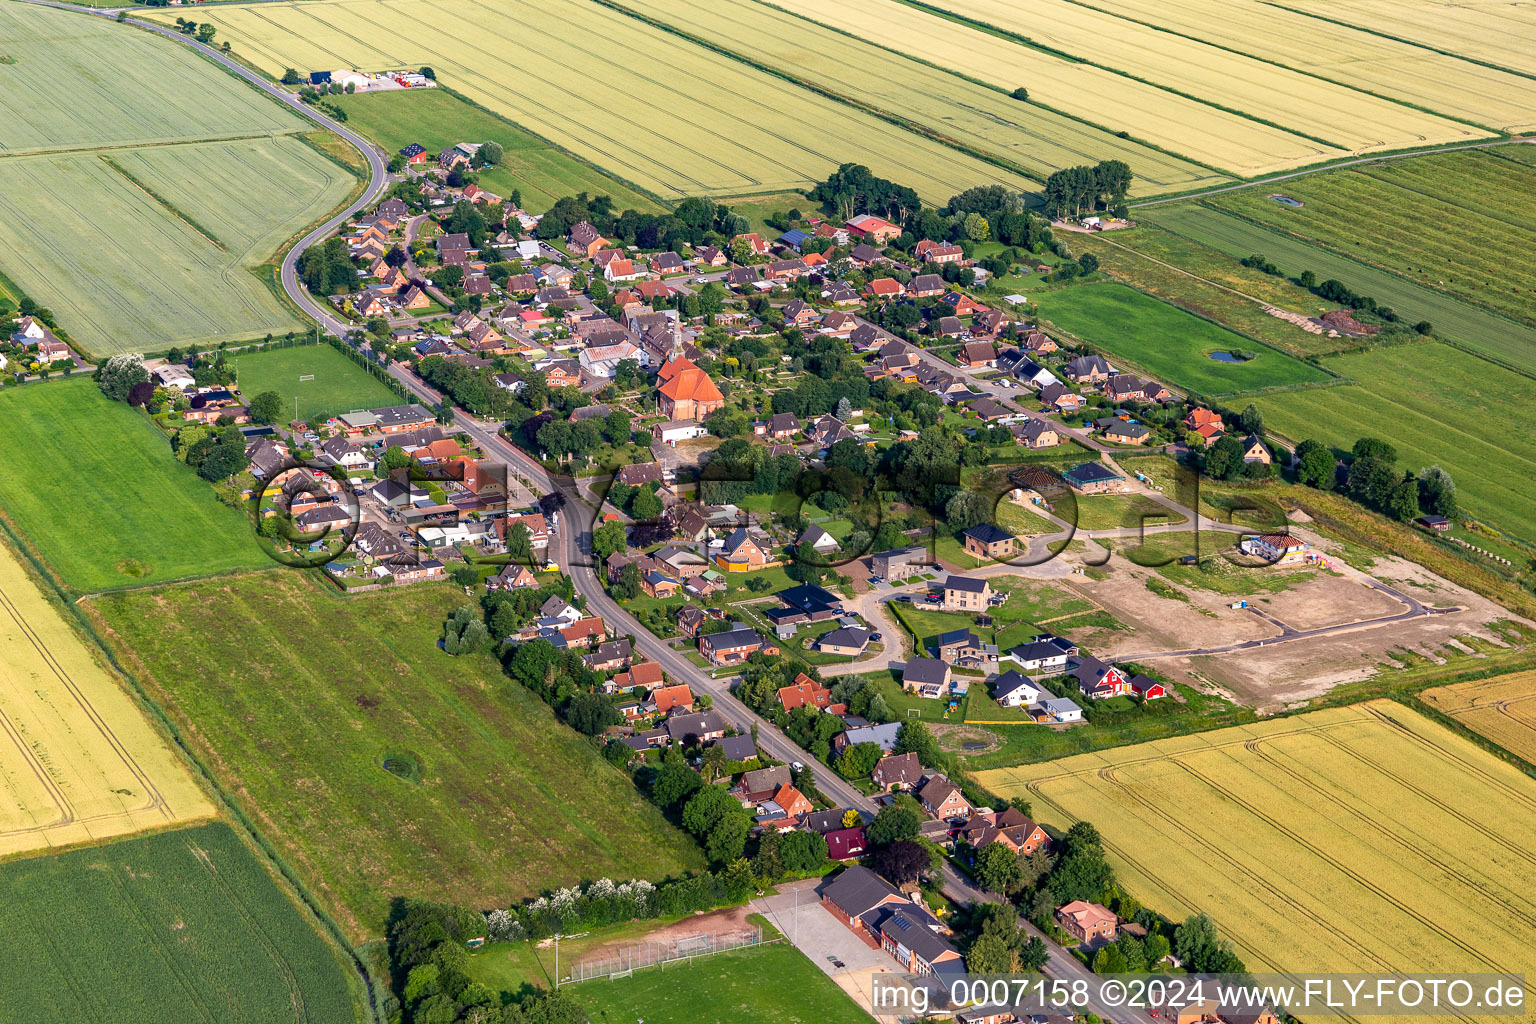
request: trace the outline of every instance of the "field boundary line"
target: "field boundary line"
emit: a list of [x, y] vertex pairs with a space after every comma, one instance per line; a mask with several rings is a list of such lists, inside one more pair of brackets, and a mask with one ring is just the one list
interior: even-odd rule
[[120, 175], [178, 220], [187, 225], [222, 252], [230, 253], [230, 249], [208, 229], [202, 226], [168, 199], [162, 196], [135, 176], [110, 156], [102, 154], [98, 158], [108, 167]]

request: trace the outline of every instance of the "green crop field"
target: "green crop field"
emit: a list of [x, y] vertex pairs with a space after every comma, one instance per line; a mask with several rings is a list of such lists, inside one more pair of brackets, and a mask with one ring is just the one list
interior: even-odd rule
[[246, 338], [295, 326], [297, 318], [253, 272], [293, 230], [321, 217], [345, 197], [353, 180], [345, 171], [289, 135], [266, 139], [163, 146], [136, 151], [55, 154], [0, 159], [0, 249], [8, 275], [40, 302], [51, 308], [69, 334], [96, 358], [122, 351], [160, 352], [174, 346]]
[[354, 982], [348, 970], [307, 917], [227, 825], [215, 824], [0, 864], [0, 925], [7, 937], [6, 1019], [17, 1021], [84, 1021], [171, 1024], [216, 1020], [233, 1024], [347, 1024], [360, 1019], [353, 1000]]
[[[1436, 971], [1476, 964], [1481, 971], [1517, 971], [1528, 962], [1536, 928], [1527, 881], [1536, 867], [1536, 781], [1466, 739], [1392, 701], [1375, 701], [1036, 764], [977, 773], [977, 783], [1004, 798], [1028, 798], [1038, 819], [1061, 830], [1082, 819], [1096, 825], [1118, 877], [1147, 906], [1177, 921], [1194, 912], [1211, 913], [1252, 971]], [[1469, 1014], [1466, 1021], [1494, 1022], [1499, 1016]]]
[[1531, 440], [1536, 427], [1536, 412], [1527, 400], [1530, 379], [1443, 345], [1424, 344], [1353, 353], [1325, 361], [1329, 367], [1358, 381], [1358, 385], [1306, 390], [1256, 398], [1267, 427], [1294, 441], [1310, 437], [1347, 449], [1362, 435], [1381, 436], [1398, 448], [1400, 467], [1414, 470], [1437, 463], [1454, 476], [1461, 504], [1469, 511], [1495, 522], [1521, 537], [1536, 540], [1536, 443]]
[[[538, 698], [504, 678], [492, 654], [451, 658], [436, 645], [444, 617], [467, 599], [445, 583], [341, 597], [312, 573], [275, 572], [164, 589], [107, 595], [88, 604], [122, 657], [166, 706], [203, 756], [354, 938], [383, 935], [390, 899], [404, 894], [474, 907], [495, 906], [552, 887], [603, 876], [658, 878], [703, 864], [698, 848], [638, 794], [627, 777], [604, 761], [594, 745], [558, 721]], [[382, 767], [387, 758], [412, 765], [419, 782], [400, 777]]]
[[256, 545], [247, 517], [217, 502], [211, 487], [175, 459], [165, 438], [138, 412], [104, 398], [89, 380], [82, 378], [0, 390], [0, 445], [8, 454], [10, 469], [0, 475], [0, 507], [68, 586], [84, 591], [271, 564]]
[[[1117, 283], [1103, 283], [1041, 293], [1036, 297], [1041, 317], [1101, 349], [1112, 361], [1117, 358], [1132, 363], [1161, 383], [1211, 396], [1329, 380], [1328, 374], [1280, 352], [1257, 345], [1250, 340], [1174, 306]], [[1236, 363], [1216, 362], [1208, 354], [1234, 350], [1256, 353], [1253, 359]]]
[[792, 945], [781, 942], [694, 960], [686, 965], [639, 971], [624, 979], [590, 981], [561, 989], [584, 1006], [593, 1024], [630, 1024], [639, 1019], [651, 1024], [688, 1024], [761, 1019], [781, 1024], [821, 1024], [826, 1021], [850, 1021], [867, 1018], [867, 1014], [832, 980]]
[[[236, 357], [239, 387], [246, 400], [267, 391], [275, 391], [283, 398], [283, 416], [292, 416], [297, 397], [298, 418], [306, 421], [352, 411], [400, 404], [400, 399], [383, 384], [332, 346], [321, 344], [241, 354]], [[302, 376], [314, 376], [313, 381], [299, 381]]]
[[1013, 164], [1041, 179], [1057, 168], [1107, 159], [1124, 159], [1136, 170], [1135, 192], [1145, 194], [1219, 184], [1225, 177], [1198, 165], [1041, 106], [1016, 102], [1004, 89], [988, 86], [755, 0], [728, 0], [684, 9], [655, 0], [621, 0], [627, 9], [810, 85], [910, 121], [931, 132]]
[[[1187, 239], [1215, 249], [1237, 259], [1256, 253], [1264, 255], [1292, 278], [1309, 269], [1321, 280], [1336, 278], [1355, 291], [1391, 306], [1408, 321], [1430, 320], [1436, 333], [1516, 366], [1536, 372], [1536, 329], [1451, 297], [1442, 292], [1279, 231], [1265, 228], [1203, 205], [1179, 203], [1137, 210], [1138, 217]], [[1146, 247], [1139, 232], [1116, 233], [1115, 240], [1203, 276], [1209, 271], [1191, 261], [1186, 254], [1162, 252]], [[1348, 339], [1317, 338], [1317, 343], [1334, 349], [1350, 343]], [[1333, 306], [1319, 299], [1303, 310], [1309, 313], [1325, 311]]]
[[[1266, 189], [1246, 190], [1210, 197], [1204, 202], [1401, 275], [1410, 280], [1501, 313], [1536, 322], [1536, 268], [1528, 258], [1530, 231], [1519, 222], [1521, 214], [1492, 216], [1473, 208], [1500, 201], [1488, 196], [1465, 205], [1477, 186], [1455, 184], [1455, 170], [1432, 164], [1432, 193], [1417, 191], [1363, 171], [1341, 170], [1286, 182], [1280, 192], [1304, 204], [1294, 208], [1268, 198]], [[1518, 196], [1531, 190], [1536, 170], [1513, 160], [1506, 163], [1500, 195]]]
[[442, 89], [418, 89], [332, 97], [348, 113], [348, 126], [369, 136], [392, 155], [414, 141], [434, 154], [459, 142], [495, 141], [503, 146], [505, 154], [502, 164], [475, 172], [482, 188], [506, 198], [519, 189], [524, 209], [543, 214], [557, 199], [580, 192], [611, 196], [616, 210], [633, 209], [652, 212], [661, 209], [653, 199], [535, 137], [503, 119]]
[[312, 125], [182, 46], [110, 20], [20, 3], [0, 4], [0, 47], [15, 63], [0, 64], [0, 156], [57, 149], [141, 145], [180, 140], [242, 137], [309, 130]]
[[491, 7], [469, 0], [326, 0], [222, 7], [207, 17], [240, 56], [275, 75], [287, 68], [348, 66], [371, 70], [431, 65], [439, 81], [528, 131], [663, 199], [761, 194], [808, 186], [850, 159], [866, 164], [876, 173], [910, 186], [929, 202], [941, 202], [970, 186], [993, 183], [1029, 190], [1033, 182], [876, 116], [599, 5], [573, 0], [515, 0]]

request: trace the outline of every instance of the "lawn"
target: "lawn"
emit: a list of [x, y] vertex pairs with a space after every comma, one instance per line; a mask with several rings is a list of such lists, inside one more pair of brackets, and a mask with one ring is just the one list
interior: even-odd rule
[[[1077, 529], [1088, 531], [1184, 523], [1188, 518], [1145, 495], [1074, 495]], [[1056, 510], [1058, 515], [1071, 521], [1073, 512], [1068, 502], [1061, 502]]]
[[1400, 468], [1416, 470], [1436, 463], [1453, 475], [1463, 509], [1528, 540], [1536, 539], [1536, 444], [1530, 440], [1536, 421], [1536, 409], [1523, 399], [1530, 391], [1530, 379], [1444, 345], [1426, 344], [1351, 354], [1328, 361], [1329, 367], [1358, 381], [1358, 386], [1308, 390], [1256, 399], [1268, 428], [1294, 441], [1311, 437], [1347, 450], [1362, 435], [1382, 436], [1397, 448]]
[[773, 1021], [777, 1024], [821, 1024], [828, 1021], [851, 1021], [868, 1017], [833, 980], [788, 942], [779, 942], [702, 958], [666, 968], [639, 971], [629, 977], [610, 981], [590, 981], [561, 989], [584, 1005], [593, 1024], [628, 1024], [639, 1019], [651, 1024], [692, 1024], [745, 1020]]
[[91, 381], [80, 377], [0, 390], [0, 442], [17, 470], [0, 474], [0, 507], [68, 587], [82, 592], [271, 564], [256, 545], [248, 518], [218, 502], [212, 488], [173, 456], [165, 437], [140, 413], [103, 397]]
[[358, 979], [317, 931], [313, 919], [298, 907], [227, 825], [213, 824], [0, 864], [0, 926], [7, 936], [7, 1019], [18, 1021], [103, 1021], [168, 1024], [215, 1020], [236, 1024], [262, 1024], [282, 1020], [306, 1024], [348, 1024], [361, 1019]]
[[1536, 764], [1536, 672], [1526, 671], [1421, 691], [1418, 699], [1529, 763]]
[[[309, 345], [242, 354], [236, 357], [239, 386], [246, 401], [266, 391], [275, 391], [282, 397], [284, 419], [292, 415], [297, 401], [298, 418], [308, 421], [357, 410], [396, 405], [401, 401], [389, 388], [340, 352], [328, 345]], [[314, 376], [313, 381], [300, 381], [303, 376]]]
[[[1215, 276], [1220, 264], [1203, 255], [1215, 249], [1232, 267], [1231, 273], [1257, 274], [1240, 267], [1237, 260], [1255, 253], [1262, 254], [1291, 278], [1309, 269], [1321, 280], [1335, 278], [1355, 291], [1389, 305], [1410, 322], [1429, 320], [1438, 334], [1529, 371], [1536, 372], [1536, 329], [1450, 296], [1435, 288], [1367, 264], [1350, 254], [1337, 253], [1287, 234], [1255, 224], [1204, 205], [1181, 203], [1141, 210], [1136, 215], [1167, 231], [1116, 233], [1114, 239], [1202, 276]], [[1314, 314], [1333, 306], [1307, 294], [1310, 303], [1279, 301], [1280, 305]], [[1314, 344], [1332, 352], [1353, 344], [1349, 339], [1303, 335]], [[1276, 301], [1280, 296], [1257, 290], [1249, 279], [1228, 283], [1250, 294]], [[1157, 245], [1170, 231], [1190, 245]], [[1287, 330], [1292, 328], [1264, 315]]]
[[475, 172], [480, 186], [507, 199], [516, 188], [526, 211], [542, 214], [560, 198], [584, 191], [593, 196], [606, 195], [612, 199], [615, 210], [634, 209], [652, 213], [662, 209], [653, 199], [526, 132], [514, 124], [441, 88], [362, 94], [331, 98], [348, 112], [348, 126], [372, 138], [391, 154], [414, 142], [435, 154], [458, 143], [493, 141], [503, 145], [505, 155], [501, 165]]
[[[199, 751], [355, 939], [382, 935], [391, 899], [403, 894], [475, 907], [493, 906], [552, 887], [605, 876], [659, 878], [702, 864], [693, 842], [671, 826], [589, 742], [559, 722], [539, 699], [504, 678], [491, 654], [451, 658], [436, 646], [442, 619], [465, 598], [453, 587], [435, 583], [342, 598], [311, 573], [281, 572], [163, 590], [109, 595], [89, 605], [121, 656], [168, 709]], [[386, 760], [413, 765], [420, 782], [396, 776], [382, 766]]]
[[[1490, 180], [1498, 180], [1499, 200], [1478, 192], [1481, 182], [1451, 156], [1432, 158], [1429, 172], [1394, 172], [1400, 179], [1388, 181], [1373, 171], [1340, 170], [1284, 184], [1284, 194], [1305, 204], [1296, 208], [1270, 200], [1265, 189], [1245, 190], [1206, 199], [1208, 204], [1378, 267], [1444, 293], [1517, 318], [1536, 321], [1536, 271], [1526, 257], [1531, 228], [1519, 197], [1536, 187], [1536, 169], [1515, 161], [1500, 161]], [[1426, 225], [1444, 244], [1424, 244]], [[1475, 244], [1455, 244], [1456, 239], [1475, 240]]]
[[1536, 780], [1471, 742], [1394, 702], [1379, 700], [1045, 763], [978, 773], [978, 783], [1003, 797], [1029, 798], [1035, 818], [1062, 830], [1079, 819], [1096, 825], [1117, 876], [1145, 905], [1177, 921], [1194, 912], [1210, 912], [1251, 971], [1454, 971], [1473, 961], [1487, 971], [1522, 971], [1536, 934], [1528, 892], [1536, 834]]
[[28, 741], [0, 745], [0, 777], [6, 778], [6, 798], [0, 802], [0, 857], [101, 839], [212, 815], [214, 808], [162, 736], [134, 702], [28, 576], [9, 546], [0, 542], [0, 720]]
[[[1100, 283], [1037, 294], [1040, 316], [1104, 352], [1112, 361], [1122, 360], [1170, 386], [1211, 396], [1327, 381], [1327, 373], [1122, 284]], [[1253, 358], [1237, 363], [1216, 362], [1209, 354], [1235, 350], [1254, 354]]]

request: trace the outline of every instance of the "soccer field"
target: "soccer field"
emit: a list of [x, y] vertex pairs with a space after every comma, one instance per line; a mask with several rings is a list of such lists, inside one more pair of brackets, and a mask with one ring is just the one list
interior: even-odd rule
[[[355, 940], [383, 935], [392, 899], [402, 895], [472, 907], [496, 906], [563, 885], [604, 877], [659, 879], [703, 865], [698, 847], [638, 794], [630, 779], [605, 761], [595, 745], [559, 721], [540, 699], [505, 678], [491, 653], [451, 658], [437, 644], [445, 615], [470, 600], [457, 587], [435, 583], [343, 597], [311, 573], [280, 571], [148, 591], [119, 592], [86, 602], [113, 646], [189, 736], [190, 741]], [[384, 761], [413, 765], [411, 780], [386, 771]]]
[[1420, 700], [1528, 762], [1536, 765], [1536, 672], [1528, 671], [1420, 691]]
[[210, 486], [174, 457], [167, 440], [138, 412], [104, 398], [88, 378], [4, 388], [0, 393], [0, 445], [8, 452], [12, 471], [0, 473], [0, 508], [68, 586], [82, 592], [271, 564], [257, 546], [249, 520], [242, 513], [218, 503]]
[[[1111, 357], [1132, 362], [1161, 383], [1212, 397], [1270, 387], [1327, 381], [1329, 374], [1278, 351], [1262, 346], [1184, 310], [1117, 283], [1101, 283], [1040, 293], [1036, 298], [1041, 317], [1097, 347]], [[1235, 350], [1253, 353], [1255, 357], [1241, 362], [1217, 362], [1209, 354]]]
[[236, 358], [239, 388], [246, 401], [266, 391], [276, 391], [283, 400], [283, 418], [293, 417], [297, 398], [297, 418], [307, 421], [353, 411], [401, 404], [400, 399], [380, 381], [329, 345], [320, 344], [239, 354]]
[[0, 736], [0, 778], [0, 856], [101, 839], [214, 814], [213, 807], [149, 721], [41, 593], [8, 545], [0, 542]]
[[355, 1007], [356, 980], [313, 924], [227, 825], [214, 824], [0, 865], [0, 925], [7, 937], [6, 1021], [97, 1022], [104, 1024], [185, 1024], [218, 1020], [222, 1024], [352, 1024], [360, 1018]]
[[863, 162], [875, 173], [914, 188], [926, 201], [940, 203], [971, 186], [996, 183], [1032, 190], [1032, 181], [828, 96], [824, 96], [603, 6], [578, 0], [513, 0], [493, 7], [473, 0], [325, 0], [219, 7], [206, 15], [241, 56], [274, 75], [289, 67], [347, 66], [370, 70], [431, 65], [440, 81], [536, 135], [666, 200], [758, 194], [810, 186], [847, 161]]
[[[1195, 911], [1209, 912], [1236, 944], [1249, 969], [1319, 972], [1523, 971], [1536, 938], [1536, 907], [1527, 881], [1536, 869], [1536, 781], [1472, 743], [1394, 702], [1374, 702], [979, 774], [978, 783], [1001, 796], [1029, 799], [1038, 818], [1062, 829], [1081, 819], [1097, 825], [1118, 875], [1143, 903], [1177, 920]], [[1499, 1017], [1471, 1015], [1463, 1020], [1494, 1021]]]

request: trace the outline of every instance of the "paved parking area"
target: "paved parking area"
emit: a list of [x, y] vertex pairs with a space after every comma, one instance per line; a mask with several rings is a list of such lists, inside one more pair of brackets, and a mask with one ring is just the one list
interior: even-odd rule
[[[882, 973], [899, 974], [897, 963], [880, 950], [871, 948], [819, 903], [815, 889], [820, 880], [816, 878], [781, 886], [779, 894], [752, 901], [753, 909], [762, 914], [791, 942], [817, 966], [831, 977], [865, 1009], [871, 1010], [872, 977]], [[835, 957], [844, 964], [844, 968], [836, 968], [828, 957]], [[895, 1016], [876, 1014], [877, 1019], [894, 1022]]]

